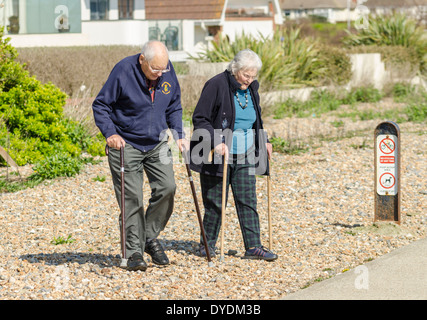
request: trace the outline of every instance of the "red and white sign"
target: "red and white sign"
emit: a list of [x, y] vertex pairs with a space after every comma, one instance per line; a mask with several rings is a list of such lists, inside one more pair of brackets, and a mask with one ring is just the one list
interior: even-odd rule
[[388, 172], [384, 173], [380, 176], [379, 182], [383, 188], [387, 189], [391, 189], [395, 184], [395, 179], [394, 175]]
[[380, 156], [380, 163], [384, 164], [389, 163], [394, 163], [395, 161], [395, 157], [393, 156]]
[[397, 137], [393, 135], [378, 135], [376, 141], [376, 147], [377, 149], [376, 154], [377, 176], [376, 174], [377, 184], [377, 190], [376, 190], [379, 195], [397, 195], [397, 152], [396, 148], [397, 144]]
[[390, 154], [394, 152], [396, 143], [392, 140], [388, 134], [386, 137], [387, 138], [382, 139], [380, 142], [379, 146], [382, 153], [386, 154]]

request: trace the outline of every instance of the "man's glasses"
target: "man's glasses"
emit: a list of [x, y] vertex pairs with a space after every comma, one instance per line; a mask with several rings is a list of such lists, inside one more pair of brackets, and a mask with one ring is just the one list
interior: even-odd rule
[[156, 69], [152, 68], [147, 59], [147, 63], [150, 69], [153, 73], [157, 73], [161, 72], [162, 74], [166, 73], [170, 71], [170, 67], [168, 62], [168, 65], [166, 69]]

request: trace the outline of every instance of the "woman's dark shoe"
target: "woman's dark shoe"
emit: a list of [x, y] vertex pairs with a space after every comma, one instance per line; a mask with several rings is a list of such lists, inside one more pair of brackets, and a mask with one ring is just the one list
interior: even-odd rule
[[262, 246], [261, 247], [257, 247], [250, 249], [246, 250], [245, 255], [241, 258], [246, 259], [254, 259], [270, 261], [277, 260], [278, 256], [269, 250]]
[[[199, 253], [200, 251], [200, 256], [203, 257], [207, 257], [205, 246], [202, 244], [200, 244]], [[214, 257], [216, 256], [215, 249], [209, 246], [208, 246], [210, 257]]]
[[156, 239], [154, 239], [149, 242], [146, 243], [145, 248], [145, 252], [149, 254], [151, 256], [153, 263], [160, 265], [165, 265], [169, 264], [169, 260], [165, 253], [163, 248], [159, 241]]
[[139, 252], [135, 252], [127, 261], [127, 270], [133, 271], [137, 271], [139, 270], [144, 271], [147, 269], [147, 265], [144, 260], [142, 256]]

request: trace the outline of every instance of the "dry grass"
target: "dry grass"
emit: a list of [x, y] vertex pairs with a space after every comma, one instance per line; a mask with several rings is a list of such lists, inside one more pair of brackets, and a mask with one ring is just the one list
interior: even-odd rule
[[94, 98], [102, 87], [115, 64], [125, 57], [139, 52], [141, 48], [133, 46], [95, 46], [91, 47], [61, 47], [53, 48], [49, 47], [27, 48], [18, 48], [19, 55], [18, 61], [25, 64], [28, 71], [43, 83], [51, 82], [57, 86], [64, 92], [68, 94], [69, 98], [64, 108], [64, 115], [74, 120], [81, 122], [91, 135], [96, 135], [99, 131], [93, 120], [92, 105]]
[[[30, 48], [18, 48], [19, 55], [18, 61], [25, 64], [28, 71], [43, 83], [51, 82], [70, 96], [64, 109], [65, 115], [83, 123], [91, 134], [99, 132], [93, 121], [92, 104], [95, 97], [104, 84], [115, 64], [125, 57], [139, 52], [141, 48], [133, 46], [94, 46], [90, 47], [62, 47], [52, 48], [48, 47]], [[179, 79], [182, 90], [182, 103], [184, 110], [184, 117], [188, 119], [194, 109], [203, 86], [207, 78], [198, 76], [194, 77], [179, 75]], [[185, 66], [174, 63], [177, 73], [185, 72]]]
[[86, 129], [91, 136], [95, 136], [96, 134], [100, 132], [97, 126], [95, 125], [92, 108], [92, 104], [95, 98], [90, 94], [91, 90], [90, 88], [81, 90], [75, 94], [73, 98], [68, 99], [66, 104], [64, 107], [64, 114], [65, 116], [81, 123]]
[[83, 84], [92, 91], [88, 94], [93, 96], [97, 94], [105, 82], [112, 69], [117, 62], [125, 57], [139, 52], [141, 48], [133, 46], [94, 46], [92, 47], [60, 47], [52, 48], [48, 47], [28, 48], [18, 48], [19, 55], [18, 61], [25, 64], [31, 75], [35, 75], [41, 82], [45, 83], [50, 81], [71, 97], [80, 95], [80, 88]]
[[184, 112], [184, 118], [188, 120], [191, 116], [197, 103], [205, 83], [209, 77], [203, 76], [182, 75], [178, 75], [178, 80], [180, 84], [181, 90], [181, 96], [182, 94], [181, 100]]

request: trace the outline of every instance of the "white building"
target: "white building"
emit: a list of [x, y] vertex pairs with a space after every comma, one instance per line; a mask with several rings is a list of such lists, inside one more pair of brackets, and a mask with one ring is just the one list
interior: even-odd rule
[[320, 1], [314, 0], [280, 0], [280, 5], [286, 19], [295, 20], [295, 19], [306, 18], [313, 16], [322, 17], [328, 22], [332, 23], [355, 20], [355, 9], [357, 2], [353, 0], [324, 0]]
[[278, 0], [205, 0], [199, 1], [189, 0], [185, 1], [171, 0], [160, 1], [154, 0], [3, 0], [0, 9], [0, 25], [5, 26], [5, 34], [11, 38], [11, 44], [16, 47], [51, 46], [129, 45], [140, 45], [150, 39], [158, 39], [164, 42], [177, 59], [186, 56], [186, 52], [194, 54], [201, 45], [205, 44], [221, 31], [232, 40], [244, 30], [246, 34], [262, 34], [266, 36], [272, 33], [276, 25], [282, 23], [282, 16]]
[[375, 15], [379, 15], [390, 14], [395, 12], [399, 12], [405, 14], [422, 23], [426, 24], [427, 18], [427, 0], [369, 0], [364, 3], [371, 13]]
[[427, 0], [320, 0], [278, 0], [285, 19], [296, 20], [296, 19], [312, 17], [322, 17], [327, 21], [331, 23], [350, 21], [354, 21], [360, 18], [361, 15], [369, 15], [367, 14], [380, 15], [389, 14], [395, 12], [402, 12], [420, 21], [425, 22], [427, 13]]

